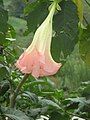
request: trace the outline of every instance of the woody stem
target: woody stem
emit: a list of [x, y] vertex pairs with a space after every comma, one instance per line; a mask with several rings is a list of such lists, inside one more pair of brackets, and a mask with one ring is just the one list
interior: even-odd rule
[[10, 101], [10, 107], [13, 108], [14, 108], [16, 99], [19, 92], [21, 88], [26, 81], [29, 76], [29, 74], [25, 74], [22, 80], [18, 85], [15, 91], [11, 94]]

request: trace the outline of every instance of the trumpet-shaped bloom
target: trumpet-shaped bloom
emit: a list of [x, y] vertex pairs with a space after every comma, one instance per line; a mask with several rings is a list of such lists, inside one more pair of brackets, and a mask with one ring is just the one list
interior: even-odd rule
[[55, 7], [54, 4], [49, 14], [45, 20], [36, 31], [32, 42], [31, 44], [20, 57], [17, 61], [16, 63], [16, 67], [20, 69], [22, 73], [30, 74], [30, 73], [35, 77], [47, 76], [55, 74], [59, 69], [61, 65], [61, 63], [58, 63], [54, 61], [51, 55], [50, 50], [52, 35], [52, 21], [55, 10]]

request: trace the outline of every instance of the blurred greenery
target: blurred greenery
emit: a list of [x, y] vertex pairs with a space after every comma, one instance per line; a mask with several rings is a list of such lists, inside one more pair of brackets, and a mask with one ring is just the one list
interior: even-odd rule
[[88, 24], [87, 29], [84, 30], [80, 40], [80, 51], [82, 59], [85, 61], [89, 68], [90, 66], [90, 24], [89, 26]]
[[26, 82], [23, 86], [18, 95], [16, 100], [15, 109], [10, 108], [10, 97], [12, 91], [14, 90], [21, 80], [23, 76], [15, 67], [15, 63], [19, 56], [30, 44], [33, 38], [35, 30], [36, 30], [46, 17], [48, 13], [48, 8], [51, 2], [50, 0], [0, 0], [0, 120], [6, 120], [6, 116], [10, 118], [10, 120], [44, 120], [44, 118], [42, 119], [42, 116], [47, 118], [50, 120], [70, 120], [73, 116], [77, 116], [85, 119], [86, 120], [90, 120], [90, 11], [89, 0], [83, 0], [84, 10], [84, 16], [83, 25], [87, 28], [82, 30], [82, 27], [78, 26], [79, 20], [76, 5], [70, 0], [62, 0], [59, 4], [62, 10], [61, 11], [57, 11], [54, 17], [53, 24], [53, 37], [51, 49], [51, 52], [54, 59], [55, 60], [62, 63], [62, 66], [60, 70], [57, 74], [53, 76], [36, 79], [30, 76]]

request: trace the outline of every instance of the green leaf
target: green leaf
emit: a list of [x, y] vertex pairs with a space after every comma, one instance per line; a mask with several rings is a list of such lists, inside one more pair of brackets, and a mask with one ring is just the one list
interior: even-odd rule
[[5, 82], [1, 87], [0, 92], [0, 96], [2, 96], [8, 91], [9, 87], [9, 83], [7, 82]]
[[48, 11], [47, 7], [48, 9], [47, 3], [43, 2], [39, 2], [41, 3], [36, 7], [35, 8], [31, 13], [31, 10], [27, 17], [27, 20], [28, 32], [34, 32], [37, 28], [43, 21], [45, 19], [48, 12]]
[[[25, 113], [19, 110], [13, 109], [8, 109], [5, 113], [5, 115], [13, 120], [30, 120], [28, 116], [25, 115]], [[31, 118], [31, 120], [32, 120], [32, 119]]]
[[48, 120], [70, 120], [70, 119], [69, 115], [60, 113], [59, 111], [53, 111], [50, 116], [50, 119]]
[[83, 97], [90, 98], [90, 84], [89, 81], [86, 87], [84, 87], [82, 94]]
[[86, 102], [86, 98], [84, 97], [79, 97], [75, 98], [69, 98], [65, 100], [69, 100], [70, 101], [68, 105], [67, 103], [66, 109], [77, 109], [76, 112], [80, 112], [80, 109], [81, 111], [84, 106], [85, 106]]
[[39, 81], [34, 81], [30, 82], [30, 86], [40, 85], [38, 84], [43, 85], [47, 84], [46, 81], [42, 80], [37, 80]]
[[28, 111], [30, 116], [34, 116], [33, 117], [40, 115], [38, 114], [45, 114], [47, 111], [48, 107], [41, 107], [43, 108], [39, 108], [31, 109]]
[[83, 1], [81, 0], [73, 0], [77, 7], [78, 15], [79, 19], [82, 24], [83, 21]]
[[35, 94], [28, 91], [25, 91], [22, 95], [22, 96], [27, 97], [32, 101], [30, 102], [37, 103], [38, 99], [38, 98]]
[[[90, 0], [83, 0], [84, 12], [84, 21], [85, 19], [84, 23], [85, 21], [87, 26], [87, 24], [90, 24]], [[88, 4], [87, 5], [87, 3], [88, 3]]]
[[74, 102], [84, 103], [82, 102], [85, 101], [85, 98], [83, 97], [79, 97], [75, 98], [68, 98], [67, 100]]
[[81, 37], [79, 45], [79, 49], [81, 56], [81, 57], [89, 67], [90, 65], [90, 25], [86, 27], [88, 28], [86, 29], [84, 29]]
[[51, 100], [45, 99], [41, 99], [40, 101], [39, 99], [39, 105], [40, 103], [43, 107], [47, 106], [50, 106], [60, 109], [60, 106]]
[[2, 81], [5, 77], [6, 79], [8, 75], [9, 77], [9, 69], [5, 66], [1, 64], [0, 65], [0, 81]]
[[41, 4], [37, 1], [35, 1], [31, 3], [29, 2], [26, 6], [24, 10], [24, 12], [26, 15], [33, 11], [34, 11], [35, 8], [39, 6], [37, 5]]
[[3, 33], [7, 32], [8, 28], [7, 19], [8, 21], [8, 14], [6, 10], [4, 10], [1, 6], [0, 9], [0, 26], [1, 24], [0, 28], [0, 32], [4, 32]]
[[6, 33], [8, 29], [8, 23], [7, 25], [8, 17], [8, 12], [7, 11], [3, 9], [4, 8], [0, 6], [0, 44], [2, 44], [6, 41], [5, 40]]
[[55, 35], [52, 42], [52, 50], [51, 48], [53, 57], [56, 61], [60, 61], [60, 54], [62, 53], [64, 56], [65, 57], [70, 54], [73, 50], [75, 45], [77, 42], [76, 38], [78, 37], [78, 20], [77, 11], [76, 7], [74, 3], [70, 1], [62, 1], [60, 7], [61, 5], [61, 9], [63, 9], [59, 12], [58, 12], [54, 18], [54, 23], [53, 21], [54, 25]]

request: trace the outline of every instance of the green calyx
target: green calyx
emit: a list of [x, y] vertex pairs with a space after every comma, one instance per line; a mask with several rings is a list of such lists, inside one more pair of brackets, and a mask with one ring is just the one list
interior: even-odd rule
[[49, 6], [49, 10], [50, 12], [53, 6], [55, 8], [53, 9], [60, 11], [61, 9], [60, 5], [58, 4], [63, 0], [49, 0], [52, 1], [51, 5]]
[[50, 0], [50, 1], [59, 3], [60, 2], [63, 0]]

